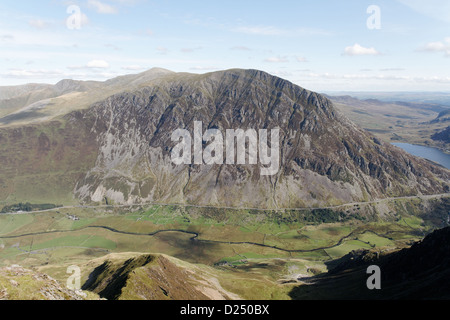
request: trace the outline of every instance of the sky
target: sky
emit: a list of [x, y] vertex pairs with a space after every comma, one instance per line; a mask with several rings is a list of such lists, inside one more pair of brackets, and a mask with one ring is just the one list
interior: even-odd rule
[[142, 72], [154, 67], [164, 68], [177, 72], [204, 73], [233, 68], [258, 69], [286, 79], [304, 88], [318, 92], [353, 91], [450, 91], [450, 1], [444, 0], [289, 0], [268, 1], [240, 0], [217, 1], [211, 0], [81, 0], [77, 1], [57, 0], [1, 0], [0, 5], [0, 86], [17, 85], [28, 83], [55, 83], [63, 79], [90, 80], [104, 81], [119, 75]]

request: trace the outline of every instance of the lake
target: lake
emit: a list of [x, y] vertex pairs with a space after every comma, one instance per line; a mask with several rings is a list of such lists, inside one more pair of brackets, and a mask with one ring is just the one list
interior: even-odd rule
[[439, 149], [430, 147], [416, 145], [405, 143], [393, 143], [391, 144], [401, 148], [407, 152], [413, 155], [421, 157], [436, 162], [449, 169], [450, 169], [450, 155], [445, 153]]

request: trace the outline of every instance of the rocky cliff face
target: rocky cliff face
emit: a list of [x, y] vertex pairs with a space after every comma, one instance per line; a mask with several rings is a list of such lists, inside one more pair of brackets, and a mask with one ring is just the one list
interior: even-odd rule
[[[67, 115], [70, 122], [85, 121], [93, 124], [91, 131], [99, 148], [95, 165], [75, 186], [75, 196], [85, 202], [94, 203], [106, 201], [123, 204], [147, 202], [176, 203], [232, 207], [279, 208], [332, 205], [388, 197], [448, 192], [449, 172], [420, 159], [408, 155], [400, 149], [379, 141], [338, 113], [328, 99], [316, 93], [306, 90], [287, 81], [256, 70], [229, 70], [202, 75], [182, 74], [169, 74], [134, 92], [116, 94], [80, 113]], [[225, 134], [227, 129], [279, 129], [279, 165], [276, 175], [261, 176], [261, 166], [249, 164], [191, 164], [175, 165], [171, 160], [171, 152], [176, 144], [170, 137], [176, 129], [186, 129], [193, 134], [195, 121], [202, 121], [203, 130], [216, 129]]]

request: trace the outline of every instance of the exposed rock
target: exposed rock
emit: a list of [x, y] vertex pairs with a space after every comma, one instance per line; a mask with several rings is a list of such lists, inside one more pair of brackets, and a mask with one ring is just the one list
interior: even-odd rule
[[33, 270], [27, 269], [17, 265], [12, 265], [12, 266], [0, 268], [0, 300], [79, 300], [92, 299], [94, 295], [89, 296], [80, 290], [75, 291], [67, 288], [54, 279], [47, 275]]

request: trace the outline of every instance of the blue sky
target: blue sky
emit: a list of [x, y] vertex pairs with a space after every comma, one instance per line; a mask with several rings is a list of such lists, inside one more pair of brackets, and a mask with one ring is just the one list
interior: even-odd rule
[[[179, 72], [202, 73], [231, 68], [259, 69], [289, 80], [305, 88], [317, 91], [450, 91], [450, 0], [360, 0], [274, 1], [232, 0], [226, 1], [116, 0], [82, 0], [76, 1], [54, 0], [23, 1], [1, 0], [0, 8], [0, 85], [14, 85], [28, 83], [54, 83], [65, 78], [102, 81], [123, 74], [142, 72], [153, 67], [160, 67]], [[379, 9], [379, 20], [372, 20], [375, 11], [367, 11], [370, 5]], [[378, 23], [376, 29], [368, 27], [367, 20]], [[68, 20], [77, 24], [68, 25]], [[75, 8], [80, 11], [67, 10]]]

